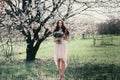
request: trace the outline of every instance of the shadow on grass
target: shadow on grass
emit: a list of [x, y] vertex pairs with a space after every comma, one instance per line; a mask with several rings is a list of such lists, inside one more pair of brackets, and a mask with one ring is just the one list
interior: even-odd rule
[[[66, 79], [67, 80], [120, 80], [120, 66], [116, 64], [96, 64], [90, 63], [80, 64], [79, 62], [73, 61], [74, 62], [70, 61], [70, 63], [69, 63], [65, 73]], [[56, 68], [49, 68], [45, 71], [48, 73], [53, 72], [51, 71], [55, 71], [54, 69]], [[50, 64], [48, 65], [52, 67], [54, 64]], [[53, 63], [52, 61], [51, 63]], [[56, 75], [55, 73], [54, 75]]]
[[[41, 60], [39, 59], [34, 62], [28, 63], [27, 63], [23, 60], [24, 61], [18, 62], [13, 64], [13, 63], [2, 65], [0, 67], [0, 80], [57, 80], [58, 72], [53, 60], [51, 59]], [[78, 62], [70, 61], [66, 70], [65, 75], [66, 76], [66, 80], [119, 80], [120, 78], [120, 66], [116, 64], [117, 65], [113, 64], [95, 64], [91, 63], [81, 64]]]
[[95, 64], [87, 63], [82, 66], [75, 66], [77, 67], [73, 66], [74, 67], [68, 66], [68, 67], [66, 71], [66, 75], [68, 80], [119, 80], [120, 78], [120, 66], [119, 66], [112, 64]]
[[107, 46], [111, 47], [109, 46], [114, 47], [119, 47], [120, 45], [118, 44], [103, 44], [101, 45], [94, 45], [91, 47], [109, 47]]

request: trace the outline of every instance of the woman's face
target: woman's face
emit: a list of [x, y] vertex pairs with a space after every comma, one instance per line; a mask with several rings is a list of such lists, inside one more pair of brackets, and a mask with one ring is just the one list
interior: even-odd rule
[[62, 21], [59, 21], [58, 24], [61, 29], [62, 26]]

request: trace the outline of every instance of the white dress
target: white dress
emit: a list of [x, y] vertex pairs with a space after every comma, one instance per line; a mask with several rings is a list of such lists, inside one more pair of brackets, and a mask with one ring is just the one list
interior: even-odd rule
[[63, 59], [65, 63], [65, 69], [67, 66], [67, 52], [66, 43], [66, 39], [65, 41], [62, 37], [61, 42], [61, 44], [59, 44], [55, 43], [54, 46], [54, 60], [56, 65], [58, 65], [57, 60], [59, 59]]

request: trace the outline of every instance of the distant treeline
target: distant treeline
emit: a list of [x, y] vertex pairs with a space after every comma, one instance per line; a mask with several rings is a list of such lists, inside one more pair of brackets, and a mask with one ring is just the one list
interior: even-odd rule
[[120, 19], [112, 19], [110, 20], [109, 20], [105, 22], [97, 24], [98, 29], [98, 33], [101, 34], [120, 34]]

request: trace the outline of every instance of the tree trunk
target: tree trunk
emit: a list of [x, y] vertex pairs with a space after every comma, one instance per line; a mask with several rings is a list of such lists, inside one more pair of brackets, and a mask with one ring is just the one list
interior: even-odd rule
[[26, 53], [26, 61], [34, 61], [35, 59], [36, 54], [35, 56], [36, 53], [34, 52], [34, 48], [28, 48], [27, 46]]
[[26, 61], [31, 61], [35, 60], [35, 56], [34, 47], [30, 44], [32, 43], [27, 43], [26, 54]]
[[27, 42], [26, 55], [26, 61], [34, 61], [38, 50], [42, 41], [41, 40], [37, 42], [35, 46], [34, 47], [32, 42], [28, 43]]

